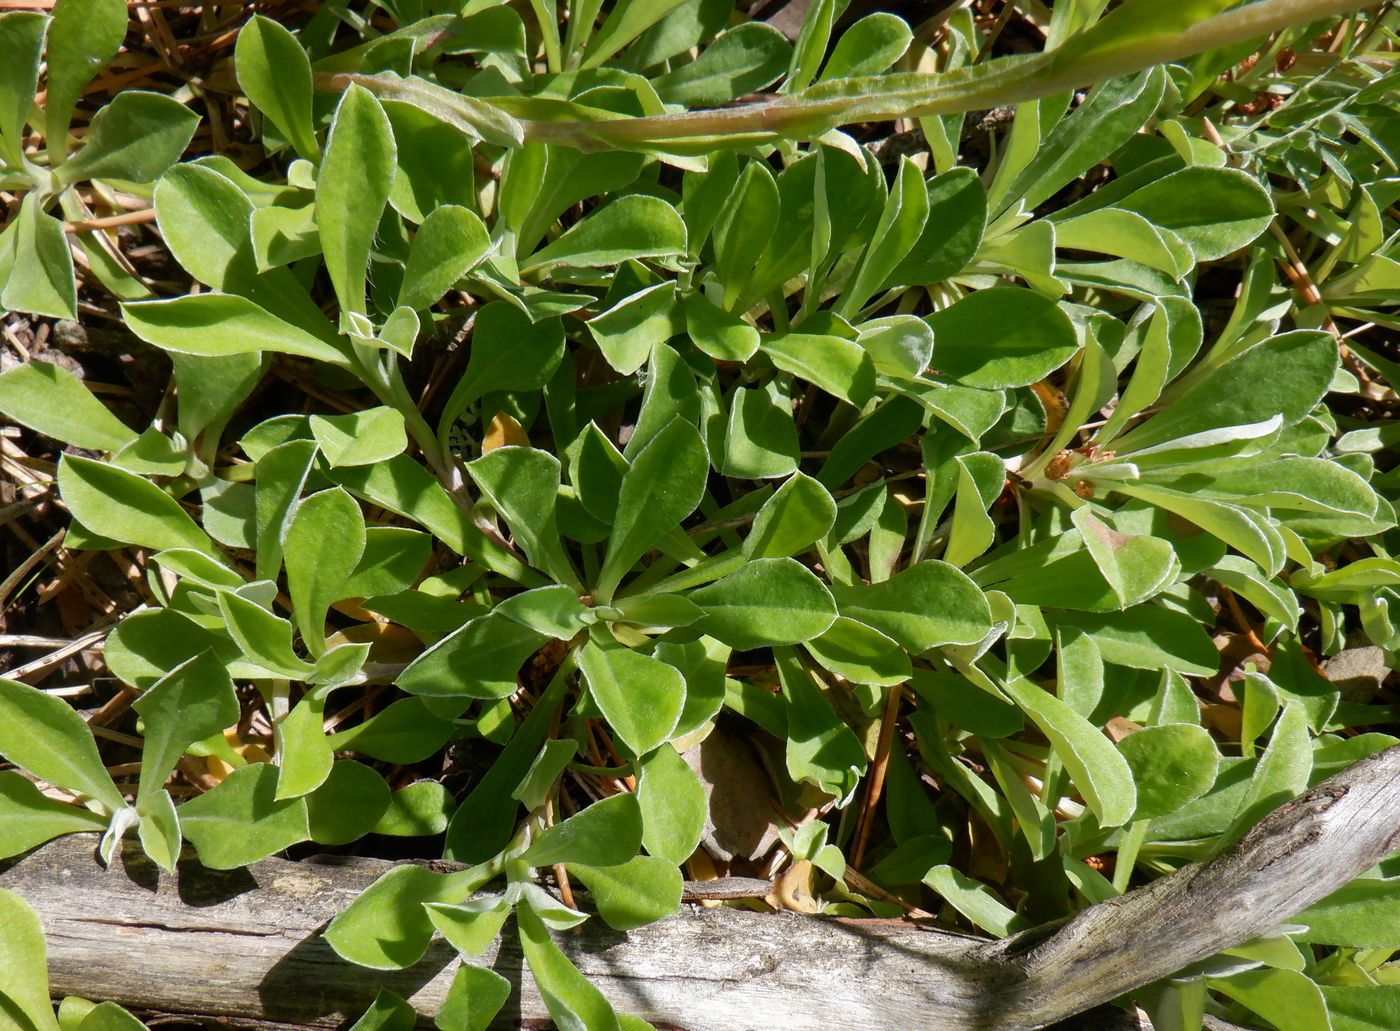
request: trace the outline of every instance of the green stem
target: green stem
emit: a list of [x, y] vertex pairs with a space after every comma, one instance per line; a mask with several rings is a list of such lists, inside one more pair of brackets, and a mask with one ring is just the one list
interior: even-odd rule
[[[1286, 27], [1339, 15], [1367, 6], [1364, 0], [1262, 0], [1179, 29], [1123, 32], [1111, 15], [1061, 48], [1040, 55], [1009, 57], [943, 73], [911, 73], [855, 78], [819, 84], [797, 94], [754, 103], [661, 116], [573, 121], [521, 120], [525, 140], [596, 149], [601, 145], [625, 148], [689, 141], [701, 152], [716, 146], [742, 147], [786, 137], [814, 137], [840, 125], [965, 112], [1031, 100], [1136, 72], [1148, 67], [1263, 36]], [[370, 76], [356, 79], [373, 89]]]
[[[814, 138], [839, 125], [959, 113], [1017, 103], [1059, 93], [1258, 37], [1295, 25], [1344, 14], [1367, 6], [1366, 0], [1261, 0], [1185, 26], [1168, 14], [1147, 13], [1144, 3], [1127, 4], [1057, 49], [1040, 54], [1011, 56], [941, 73], [904, 73], [837, 80], [759, 102], [648, 117], [578, 118], [579, 111], [564, 111], [558, 119], [511, 118], [511, 112], [527, 110], [505, 97], [489, 102], [470, 97], [471, 110], [459, 112], [466, 124], [492, 111], [528, 142], [541, 142], [584, 149], [665, 149], [703, 154], [715, 149], [770, 144], [784, 138]], [[320, 89], [342, 90], [351, 82], [403, 99], [404, 79], [351, 73], [321, 74], [316, 78]], [[433, 103], [463, 106], [469, 99], [449, 96], [441, 87], [421, 84], [436, 93]]]

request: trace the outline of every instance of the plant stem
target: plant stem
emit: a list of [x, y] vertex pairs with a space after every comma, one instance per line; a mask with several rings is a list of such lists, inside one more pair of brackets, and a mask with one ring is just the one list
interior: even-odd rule
[[1155, 35], [1131, 45], [1105, 48], [1080, 55], [1055, 51], [1029, 57], [1004, 58], [947, 73], [889, 75], [842, 80], [769, 101], [672, 115], [569, 122], [522, 120], [526, 140], [593, 148], [601, 144], [626, 147], [681, 140], [704, 140], [706, 147], [720, 145], [719, 137], [732, 137], [729, 146], [746, 146], [784, 136], [814, 136], [843, 124], [958, 113], [1036, 99], [1268, 34], [1288, 26], [1342, 14], [1367, 6], [1362, 0], [1265, 0], [1207, 19], [1171, 36]]

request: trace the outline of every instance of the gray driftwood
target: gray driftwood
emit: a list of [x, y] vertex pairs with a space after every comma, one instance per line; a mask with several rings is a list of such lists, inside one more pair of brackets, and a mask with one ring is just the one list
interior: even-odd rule
[[[1034, 1029], [1086, 1010], [1248, 939], [1267, 933], [1400, 847], [1400, 750], [1398, 746], [1354, 766], [1271, 814], [1236, 846], [1214, 859], [1062, 921], [996, 943], [887, 921], [836, 919], [689, 907], [673, 919], [622, 935], [595, 921], [560, 937], [561, 946], [619, 1008], [642, 1015], [660, 1027], [723, 1031], [742, 1029]], [[410, 998], [425, 1016], [435, 1012], [457, 960], [451, 949], [438, 940], [418, 966], [398, 973], [369, 972], [340, 961], [317, 932], [390, 864], [363, 859], [267, 860], [245, 870], [218, 873], [184, 861], [177, 877], [157, 877], [153, 868], [129, 848], [110, 871], [96, 865], [92, 838], [72, 837], [52, 843], [0, 872], [0, 885], [15, 890], [37, 910], [47, 931], [53, 990], [169, 1013], [231, 1017], [248, 1024], [333, 1025], [360, 1014], [382, 985]], [[499, 1026], [543, 1027], [548, 1016], [508, 935], [483, 961], [518, 985]]]

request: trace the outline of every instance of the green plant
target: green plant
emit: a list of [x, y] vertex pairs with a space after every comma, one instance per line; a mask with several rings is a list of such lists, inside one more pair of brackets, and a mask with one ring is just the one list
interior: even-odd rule
[[[70, 123], [83, 90], [117, 51], [127, 31], [127, 8], [122, 0], [58, 0], [49, 15], [15, 10], [0, 14], [0, 44], [6, 59], [0, 78], [0, 189], [23, 194], [18, 211], [0, 234], [0, 305], [11, 310], [69, 319], [78, 317], [73, 261], [61, 220], [49, 212], [55, 204], [67, 219], [81, 222], [92, 216], [84, 191], [107, 201], [115, 187], [137, 190], [155, 181], [183, 154], [195, 131], [199, 117], [178, 100], [157, 92], [124, 90], [90, 120], [76, 149], [71, 146]], [[118, 297], [132, 300], [153, 296], [119, 251], [99, 234], [78, 239], [88, 267], [101, 284]], [[26, 123], [42, 136], [46, 146], [29, 152], [24, 147]], [[41, 62], [45, 62], [47, 87], [42, 110], [34, 105]]]
[[[145, 747], [131, 804], [68, 704], [20, 683], [0, 680], [0, 756], [83, 804], [48, 799], [20, 772], [0, 772], [0, 840], [11, 855], [73, 830], [105, 829], [104, 855], [133, 827], [150, 857], [170, 870], [185, 839], [208, 867], [236, 867], [303, 841], [342, 845], [368, 834], [441, 835], [460, 872], [395, 869], [328, 928], [340, 955], [373, 968], [409, 966], [439, 932], [467, 957], [482, 953], [514, 913], [527, 961], [560, 1026], [629, 1026], [559, 953], [548, 934], [588, 918], [537, 884], [537, 870], [586, 885], [601, 918], [623, 930], [673, 913], [705, 820], [704, 786], [680, 756], [726, 711], [779, 741], [781, 791], [809, 815], [784, 843], [834, 881], [828, 912], [894, 914], [928, 889], [949, 915], [997, 936], [1056, 917], [1219, 849], [1313, 780], [1397, 739], [1353, 730], [1391, 722], [1390, 708], [1344, 699], [1312, 661], [1343, 646], [1349, 623], [1396, 652], [1392, 427], [1365, 410], [1396, 383], [1394, 359], [1342, 336], [1336, 320], [1394, 326], [1398, 117], [1392, 15], [1317, 22], [1354, 4], [1269, 0], [1229, 12], [1230, 3], [1064, 2], [1048, 14], [1045, 55], [984, 60], [981, 30], [967, 10], [950, 15], [935, 51], [890, 14], [869, 15], [832, 40], [840, 4], [815, 2], [796, 43], [715, 3], [577, 4], [566, 24], [541, 0], [528, 26], [513, 6], [380, 3], [399, 26], [384, 34], [343, 8], [323, 8], [298, 37], [260, 16], [241, 29], [234, 71], [286, 176], [259, 181], [219, 155], [176, 164], [144, 165], [162, 241], [199, 288], [176, 298], [121, 297], [126, 328], [172, 356], [178, 414], [137, 433], [59, 368], [30, 363], [0, 375], [0, 410], [19, 424], [107, 459], [65, 453], [55, 473], [73, 548], [144, 548], [155, 606], [128, 616], [106, 639], [107, 667], [136, 691]], [[1343, 986], [1377, 981], [1399, 939], [1365, 939], [1327, 915], [1344, 901], [1321, 904], [1300, 942], [1387, 949], [1317, 956], [1284, 937], [1156, 992], [1160, 1011], [1188, 1013], [1206, 983], [1267, 1019], [1281, 985], [1338, 1014]], [[51, 172], [17, 149], [23, 115], [1, 125], [14, 184], [32, 187], [8, 232], [19, 249], [63, 231], [40, 207], [75, 176], [141, 179], [102, 163], [98, 138]], [[351, 414], [279, 414], [225, 436], [271, 361], [310, 361], [326, 383], [364, 400]], [[501, 750], [462, 800], [430, 780], [392, 792], [374, 764], [412, 764], [461, 739]], [[1201, 722], [1222, 658], [1208, 631], [1218, 621], [1257, 641], [1271, 662], [1237, 677], [1238, 730]], [[983, 174], [958, 162], [965, 110], [1016, 102]], [[849, 124], [915, 118], [929, 153], [886, 166]], [[234, 770], [216, 787], [177, 807], [165, 785], [184, 754], [221, 758]], [[330, 698], [391, 682], [403, 696], [348, 730], [323, 730]], [[224, 736], [251, 705], [273, 726], [273, 763], [249, 762]], [[466, 365], [445, 381], [430, 367], [448, 333], [470, 334]], [[2, 299], [13, 309], [72, 316], [24, 294], [18, 257]], [[460, 994], [504, 998], [497, 975], [464, 964]], [[30, 40], [36, 70], [45, 19], [8, 13], [0, 24]], [[1279, 281], [1278, 260], [1313, 270], [1302, 304]], [[604, 797], [564, 817], [570, 781]], [[848, 862], [880, 886], [880, 898], [847, 887]], [[1267, 90], [1284, 99], [1256, 118], [1236, 113]], [[62, 139], [68, 113], [51, 100], [44, 131]], [[422, 651], [407, 662], [382, 645], [391, 632]], [[1264, 61], [1224, 80], [1276, 28]], [[1213, 274], [1241, 284], [1222, 304], [1206, 284]], [[49, 28], [51, 69], [67, 0]], [[363, 41], [332, 45], [339, 19]], [[778, 82], [773, 100], [730, 104]]]

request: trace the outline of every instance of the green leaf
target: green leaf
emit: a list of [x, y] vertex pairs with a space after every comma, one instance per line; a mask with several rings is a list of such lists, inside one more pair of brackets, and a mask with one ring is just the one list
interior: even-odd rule
[[1163, 608], [1154, 604], [1141, 604], [1118, 613], [1102, 615], [1084, 612], [1055, 612], [1054, 623], [1076, 627], [1092, 634], [1106, 662], [1127, 667], [1157, 671], [1167, 668], [1187, 676], [1208, 676], [1217, 672], [1219, 655], [1206, 632], [1193, 616]]
[[115, 451], [135, 440], [136, 436], [71, 373], [56, 365], [45, 362], [31, 362], [14, 367], [0, 376], [0, 410], [6, 417], [54, 439], [90, 450]]
[[420, 866], [403, 865], [395, 867], [368, 887], [343, 911], [333, 919], [323, 935], [339, 956], [355, 964], [377, 970], [395, 970], [409, 967], [423, 957], [433, 934], [433, 926], [423, 904], [428, 902], [459, 903], [494, 875], [477, 867], [449, 874], [438, 873]]
[[1247, 426], [1280, 416], [1285, 428], [1299, 423], [1325, 395], [1339, 360], [1335, 341], [1327, 334], [1311, 330], [1299, 330], [1272, 337], [1243, 350], [1175, 396], [1168, 396], [1171, 403], [1147, 422], [1117, 438], [1115, 449], [1122, 455], [1225, 426]]
[[866, 351], [855, 341], [833, 335], [794, 332], [767, 335], [762, 338], [761, 348], [778, 368], [813, 384], [830, 394], [860, 408], [873, 397], [875, 386], [875, 367]]
[[342, 488], [333, 488], [307, 497], [298, 506], [286, 533], [285, 552], [288, 591], [296, 624], [306, 646], [316, 657], [325, 651], [325, 618], [330, 605], [343, 597], [343, 586], [359, 562], [365, 547], [365, 525], [359, 506]]
[[878, 373], [893, 377], [919, 377], [927, 367], [932, 357], [934, 339], [932, 331], [925, 321], [911, 315], [895, 315], [863, 323], [860, 327], [858, 341], [871, 357]]
[[329, 344], [336, 342], [332, 325], [289, 269], [259, 268], [256, 241], [269, 219], [291, 217], [300, 221], [305, 215], [278, 207], [255, 208], [254, 203], [232, 179], [207, 165], [181, 164], [169, 169], [156, 185], [153, 196], [161, 237], [180, 264], [199, 281], [218, 291], [243, 296], [276, 317]]
[[552, 719], [558, 711], [568, 685], [566, 677], [556, 675], [539, 697], [529, 714], [515, 729], [505, 748], [456, 810], [449, 825], [444, 857], [460, 861], [486, 861], [506, 847], [515, 832], [519, 803], [510, 793], [527, 775], [548, 735]]
[[679, 907], [683, 885], [681, 873], [675, 862], [647, 855], [639, 855], [620, 865], [608, 866], [594, 866], [576, 863], [568, 863], [569, 873], [582, 881], [592, 895], [599, 914], [614, 929], [624, 931], [647, 925], [675, 914]]
[[746, 164], [733, 191], [721, 210], [713, 228], [713, 246], [715, 254], [715, 272], [727, 303], [732, 307], [750, 273], [771, 237], [778, 220], [780, 202], [777, 183], [764, 162], [752, 161]]
[[1313, 764], [1313, 753], [1306, 712], [1301, 702], [1289, 701], [1275, 727], [1268, 746], [1257, 764], [1247, 792], [1229, 829], [1219, 840], [1222, 845], [1237, 838], [1270, 812], [1307, 789]]
[[583, 52], [580, 67], [587, 69], [597, 68], [628, 44], [678, 6], [681, 0], [625, 0], [613, 7], [604, 23], [592, 38]]
[[72, 114], [83, 89], [117, 53], [126, 35], [128, 11], [124, 0], [58, 0], [53, 6], [46, 56], [47, 66], [44, 134], [53, 164], [61, 163], [67, 149], [67, 132]]
[[1363, 987], [1319, 985], [1327, 1006], [1334, 1031], [1385, 1031], [1400, 1022], [1400, 985], [1385, 985]]
[[554, 265], [587, 268], [612, 266], [629, 259], [651, 259], [679, 257], [686, 253], [686, 230], [680, 216], [671, 205], [656, 197], [634, 194], [621, 197], [592, 212], [552, 242], [521, 263], [520, 272], [526, 274]]
[[678, 417], [663, 429], [636, 454], [623, 478], [619, 489], [617, 515], [612, 525], [605, 561], [598, 575], [595, 592], [600, 602], [609, 603], [621, 579], [646, 552], [694, 511], [704, 494], [708, 461], [703, 441], [694, 427]]
[[821, 78], [825, 80], [878, 74], [887, 70], [906, 52], [913, 38], [909, 25], [901, 18], [886, 11], [862, 17], [844, 31], [822, 70]]
[[347, 598], [370, 597], [396, 594], [409, 588], [422, 574], [430, 558], [433, 542], [431, 535], [403, 527], [374, 526], [367, 528], [365, 550], [356, 568], [343, 587]]
[[843, 616], [837, 618], [828, 629], [819, 636], [805, 643], [805, 647], [823, 667], [853, 683], [880, 686], [898, 686], [911, 677], [911, 664], [907, 654], [893, 639], [873, 628]]
[[928, 197], [925, 185], [917, 166], [905, 156], [901, 161], [895, 182], [887, 197], [882, 213], [854, 276], [833, 310], [844, 317], [853, 318], [911, 250], [922, 234], [928, 215]]
[[981, 642], [992, 627], [990, 607], [984, 594], [964, 573], [947, 563], [931, 560], [917, 563], [884, 582], [872, 585], [834, 586], [833, 591], [841, 614], [873, 628], [890, 637], [914, 655], [942, 645], [969, 645]]
[[361, 79], [372, 86], [381, 100], [411, 104], [436, 119], [451, 126], [469, 139], [480, 139], [509, 148], [520, 147], [524, 142], [522, 125], [498, 105], [475, 98], [417, 76], [404, 78], [391, 71], [386, 71]]
[[531, 564], [566, 585], [580, 587], [577, 575], [562, 545], [557, 524], [557, 502], [561, 479], [561, 467], [558, 459], [544, 451], [528, 447], [509, 446], [496, 449], [469, 464], [467, 471], [509, 526], [516, 543], [525, 553]]
[[485, 952], [496, 939], [501, 929], [513, 910], [511, 899], [504, 894], [477, 896], [456, 906], [438, 902], [427, 902], [424, 907], [433, 926], [462, 956], [477, 956]]
[[[115, 1003], [107, 1002], [91, 1007], [78, 1025], [77, 1031], [145, 1031], [145, 1026], [133, 1015]], [[64, 1003], [69, 1002], [73, 997], [69, 997]], [[59, 1010], [62, 1012], [62, 1002]]]
[[408, 445], [404, 417], [396, 409], [380, 406], [340, 416], [312, 415], [309, 419], [310, 429], [328, 463], [333, 467], [367, 465], [384, 462], [403, 452]]
[[217, 554], [211, 541], [174, 499], [149, 481], [111, 465], [65, 454], [60, 462], [58, 479], [61, 495], [72, 516], [89, 531], [109, 539], [152, 549], [189, 548], [209, 554]]
[[54, 838], [71, 833], [101, 831], [108, 825], [105, 818], [84, 808], [59, 802], [47, 797], [29, 780], [15, 771], [0, 771], [0, 825], [5, 826], [5, 835], [0, 844], [0, 860], [22, 854]]
[[905, 256], [891, 273], [882, 289], [901, 284], [930, 284], [944, 281], [961, 272], [973, 259], [981, 242], [987, 221], [987, 196], [980, 179], [972, 168], [960, 167], [950, 169], [928, 180], [926, 184], [928, 215], [921, 234]]
[[[34, 100], [48, 19], [38, 12], [9, 11], [0, 15], [0, 49], [8, 58], [0, 70], [0, 163], [19, 170], [24, 167], [23, 134]], [[54, 70], [51, 53], [50, 57], [48, 103], [52, 105], [55, 99], [53, 91]], [[124, 31], [126, 11], [123, 3], [121, 12]]]
[[727, 30], [709, 44], [696, 59], [652, 80], [658, 95], [663, 101], [688, 107], [721, 105], [770, 85], [782, 75], [790, 61], [791, 47], [786, 38], [774, 26], [749, 20]]
[[[1173, 371], [1177, 355], [1190, 356], [1180, 342], [1185, 335], [1180, 328], [1183, 323], [1200, 319], [1192, 306], [1192, 316], [1183, 317], [1174, 314], [1182, 309], [1160, 302], [1153, 308], [1144, 328], [1140, 332], [1141, 344], [1130, 382], [1120, 393], [1118, 403], [1094, 439], [1103, 446], [1116, 437], [1129, 420], [1158, 399]], [[1192, 346], [1199, 346], [1199, 340], [1192, 339]]]
[[373, 503], [417, 522], [450, 548], [523, 585], [536, 585], [539, 579], [518, 558], [490, 539], [466, 517], [447, 492], [421, 464], [404, 454], [387, 462], [368, 466], [344, 467], [331, 471], [330, 479]]
[[709, 301], [701, 292], [684, 294], [681, 303], [685, 324], [685, 331], [699, 349], [716, 360], [745, 362], [758, 350], [760, 337], [757, 330], [738, 316], [730, 314]]
[[1008, 759], [1006, 752], [993, 740], [988, 739], [981, 742], [982, 749], [997, 785], [1001, 790], [1027, 844], [1032, 858], [1037, 861], [1044, 860], [1054, 852], [1056, 844], [1056, 822], [1054, 816], [1040, 798], [1032, 793]]
[[[367, 766], [351, 760], [337, 760], [323, 782], [306, 797], [310, 838], [320, 844], [335, 846], [347, 844], [378, 828], [392, 807], [390, 789], [380, 774]], [[279, 778], [279, 791], [286, 774]]]
[[940, 865], [928, 871], [922, 882], [941, 896], [970, 922], [998, 937], [1005, 937], [1028, 928], [1028, 922], [997, 899], [986, 885], [967, 876], [950, 866]]
[[347, 358], [336, 345], [280, 318], [252, 301], [238, 296], [208, 293], [165, 300], [122, 304], [122, 314], [128, 328], [142, 340], [166, 350], [185, 354], [219, 356], [263, 351], [286, 353], [343, 366], [348, 364]]
[[850, 727], [835, 713], [821, 688], [792, 649], [781, 648], [774, 651], [787, 716], [785, 762], [787, 772], [794, 781], [812, 784], [823, 792], [836, 798], [840, 807], [846, 805], [853, 796], [868, 765], [866, 753]]
[[628, 861], [636, 855], [642, 843], [642, 818], [636, 795], [624, 792], [596, 802], [570, 817], [542, 831], [520, 858], [533, 866], [541, 867], [563, 862], [600, 866], [615, 866]]
[[796, 471], [800, 455], [800, 446], [790, 400], [774, 378], [757, 388], [738, 387], [731, 396], [729, 419], [725, 435], [725, 451], [720, 470], [727, 476], [748, 479], [787, 477]]
[[610, 151], [584, 154], [571, 148], [532, 143], [512, 154], [503, 174], [500, 187], [501, 211], [509, 228], [516, 231], [515, 256], [522, 256], [535, 249], [559, 217], [579, 202], [611, 194], [618, 194], [635, 179], [644, 162], [641, 155]]
[[63, 319], [77, 319], [76, 290], [71, 252], [60, 220], [43, 212], [41, 195], [35, 191], [25, 195], [13, 227], [13, 263], [0, 295], [0, 304], [8, 309]]
[[561, 320], [550, 317], [533, 323], [524, 313], [506, 302], [490, 302], [476, 313], [467, 367], [445, 404], [438, 434], [444, 435], [455, 419], [471, 404], [489, 392], [538, 390], [548, 382], [564, 354], [564, 335]]
[[277, 445], [256, 458], [256, 476], [254, 510], [256, 563], [255, 570], [258, 579], [275, 579], [282, 562], [284, 541], [299, 498], [313, 467], [317, 451], [316, 443], [312, 440], [294, 439]]
[[1035, 155], [1021, 171], [998, 205], [999, 213], [1019, 200], [1024, 210], [1031, 211], [1129, 141], [1149, 120], [1162, 100], [1167, 77], [1158, 67], [1134, 77], [1111, 80], [1098, 86], [1081, 106], [1056, 124], [1037, 149]]
[[1133, 212], [1111, 207], [1096, 210], [1056, 225], [1055, 242], [1058, 248], [1085, 250], [1125, 258], [1164, 272], [1177, 281], [1190, 272], [1194, 265], [1194, 255], [1184, 240], [1174, 232], [1152, 224], [1144, 217]]
[[235, 66], [239, 85], [249, 100], [277, 129], [281, 136], [291, 142], [301, 157], [313, 162], [320, 159], [320, 149], [314, 130], [312, 68], [306, 53], [291, 32], [277, 21], [255, 14], [239, 31], [235, 52]]
[[207, 650], [213, 650], [230, 674], [242, 678], [266, 678], [267, 671], [243, 658], [236, 644], [227, 635], [217, 634], [198, 625], [185, 616], [169, 608], [159, 608], [133, 613], [120, 622], [109, 634], [104, 650], [104, 657], [112, 673], [120, 680], [140, 690], [146, 690], [180, 664]]
[[177, 666], [144, 692], [133, 704], [144, 724], [138, 803], [161, 791], [168, 777], [190, 745], [221, 733], [238, 722], [240, 709], [229, 673], [212, 651], [205, 651]]
[[1323, 945], [1394, 949], [1400, 941], [1400, 891], [1394, 879], [1358, 878], [1291, 918], [1290, 923], [1306, 925], [1306, 930], [1297, 933], [1298, 940]]
[[794, 92], [807, 87], [816, 76], [828, 49], [835, 17], [838, 12], [835, 0], [815, 0], [804, 17], [794, 45], [794, 51], [781, 92]]
[[726, 665], [732, 650], [712, 639], [702, 637], [698, 640], [683, 643], [662, 641], [657, 644], [654, 653], [656, 657], [680, 670], [686, 681], [686, 698], [681, 717], [673, 734], [677, 739], [695, 732], [717, 716], [724, 703], [725, 695]]
[[649, 854], [675, 866], [685, 862], [699, 845], [708, 815], [707, 791], [695, 773], [673, 746], [662, 746], [639, 761], [639, 782], [636, 793], [642, 816], [643, 830], [642, 842]]
[[1102, 702], [1105, 691], [1104, 664], [1097, 645], [1091, 636], [1074, 630], [1055, 632], [1056, 672], [1056, 689], [1059, 698], [1087, 719]]
[[1147, 485], [1124, 485], [1120, 491], [1130, 497], [1138, 498], [1189, 521], [1250, 558], [1270, 577], [1280, 572], [1286, 559], [1285, 545], [1277, 526], [1267, 517], [1236, 506], [1181, 492]]
[[1099, 730], [1065, 703], [1025, 678], [1006, 683], [1005, 691], [1036, 724], [1046, 737], [1102, 827], [1117, 827], [1132, 819], [1138, 801], [1131, 768], [1123, 756]]
[[326, 692], [313, 690], [305, 694], [289, 712], [277, 721], [274, 728], [277, 756], [280, 768], [275, 797], [279, 800], [304, 797], [322, 786], [333, 771], [334, 756], [324, 733]]
[[568, 764], [577, 755], [578, 743], [571, 739], [551, 739], [546, 742], [525, 776], [510, 794], [528, 810], [533, 811], [543, 806], [553, 794], [555, 785]]
[[1006, 478], [1006, 466], [1001, 458], [988, 452], [975, 452], [969, 455], [956, 455], [958, 483], [949, 538], [943, 557], [947, 563], [961, 568], [984, 552], [995, 540], [995, 525], [987, 511], [1001, 494]]
[[[19, 895], [0, 887], [0, 923], [6, 930], [0, 954], [0, 1000], [8, 1004], [0, 1012], [5, 1027], [21, 1031], [60, 1031], [49, 996], [46, 943], [43, 928], [37, 916]], [[15, 1020], [15, 1010], [23, 1020]]]
[[1003, 388], [1026, 386], [1042, 379], [1065, 364], [1079, 348], [1074, 327], [1060, 306], [1030, 290], [1011, 287], [995, 287], [973, 292], [951, 306], [926, 317], [935, 334], [933, 362], [946, 376], [968, 387]]
[[751, 559], [742, 568], [711, 585], [691, 593], [690, 599], [705, 610], [705, 617], [700, 626], [703, 632], [739, 650], [809, 641], [827, 631], [837, 616], [836, 606], [829, 591], [812, 572], [792, 558]]
[[581, 630], [589, 620], [589, 609], [580, 601], [577, 593], [567, 586], [555, 584], [514, 595], [498, 603], [493, 611], [542, 634], [564, 641], [569, 640]]
[[507, 1001], [512, 991], [511, 981], [492, 970], [463, 963], [456, 972], [434, 1020], [435, 1026], [442, 1031], [486, 1031]]
[[305, 798], [276, 800], [278, 769], [265, 763], [253, 763], [234, 771], [216, 787], [184, 804], [177, 810], [184, 837], [196, 848], [202, 865], [215, 870], [232, 869], [249, 865], [310, 837]]
[[540, 917], [527, 905], [516, 910], [523, 954], [550, 1015], [559, 1027], [571, 1031], [621, 1031], [618, 1019], [612, 1008], [598, 988], [585, 978], [555, 945]]
[[829, 533], [836, 520], [837, 510], [835, 501], [821, 483], [801, 472], [796, 472], [767, 499], [755, 517], [752, 528], [743, 543], [744, 556], [749, 559], [780, 558], [803, 553]]
[[1211, 988], [1235, 1000], [1277, 1027], [1286, 1027], [1300, 1031], [1333, 1031], [1333, 1025], [1328, 1015], [1328, 1008], [1320, 988], [1306, 973], [1294, 970], [1266, 968], [1242, 971], [1223, 978], [1211, 978], [1208, 982]]
[[1137, 805], [1133, 820], [1151, 819], [1171, 813], [1206, 793], [1214, 783], [1220, 764], [1220, 756], [1208, 732], [1196, 724], [1178, 723], [1148, 727], [1131, 734], [1119, 743], [1119, 750], [1131, 768], [1137, 791]]
[[692, 368], [676, 350], [663, 343], [653, 345], [641, 406], [631, 436], [622, 453], [630, 461], [674, 419], [679, 418], [691, 424], [699, 423], [702, 412], [702, 401]]
[[1334, 461], [1321, 458], [1286, 456], [1266, 463], [1221, 463], [1185, 473], [1177, 483], [1210, 497], [1239, 502], [1250, 507], [1356, 517], [1369, 520], [1378, 514], [1380, 499], [1370, 484], [1359, 474]]
[[410, 247], [398, 299], [399, 305], [421, 310], [431, 307], [451, 289], [453, 285], [484, 259], [493, 248], [487, 229], [478, 216], [467, 208], [454, 205], [443, 205], [433, 210], [417, 229]]
[[1292, 631], [1296, 632], [1303, 611], [1294, 592], [1265, 575], [1258, 565], [1246, 559], [1232, 555], [1225, 555], [1209, 570], [1208, 575], [1222, 585], [1239, 594], [1266, 615], [1278, 621]]
[[296, 208], [273, 206], [258, 208], [252, 212], [248, 227], [251, 232], [251, 250], [257, 270], [265, 274], [303, 259], [321, 255], [320, 235], [315, 222], [315, 202]]
[[[578, 654], [579, 665], [588, 683], [590, 695], [618, 736], [636, 756], [644, 755], [667, 740], [675, 729], [685, 702], [685, 680], [675, 668], [650, 656], [618, 644], [606, 630], [595, 630]], [[598, 865], [612, 865], [608, 862], [580, 859]]]
[[126, 803], [107, 772], [85, 721], [63, 700], [16, 681], [0, 678], [0, 755], [42, 780], [86, 795], [98, 801], [112, 814], [124, 808]]
[[342, 96], [331, 125], [316, 185], [316, 222], [329, 275], [344, 316], [349, 313], [366, 313], [365, 282], [371, 246], [396, 173], [395, 149], [390, 121], [375, 96], [359, 85], [351, 84]]
[[202, 432], [221, 433], [230, 418], [258, 385], [264, 370], [260, 355], [249, 354], [209, 357], [171, 354], [178, 402], [177, 422], [179, 431], [188, 441], [196, 441]]
[[399, 699], [360, 724], [331, 735], [330, 740], [334, 751], [353, 751], [374, 759], [401, 765], [418, 762], [433, 754], [451, 738], [456, 729], [452, 722], [435, 716], [421, 698], [411, 697]]
[[382, 987], [370, 1006], [351, 1027], [349, 1031], [413, 1031], [417, 1024], [417, 1014], [413, 1007], [394, 992]]
[[1269, 194], [1254, 177], [1240, 170], [1196, 166], [1180, 170], [1157, 180], [1116, 201], [1113, 206], [1142, 215], [1151, 224], [1174, 233], [1189, 246], [1198, 262], [1219, 259], [1248, 245], [1264, 231], [1274, 216], [1274, 208]]
[[1180, 573], [1180, 564], [1171, 543], [1152, 536], [1123, 534], [1106, 525], [1096, 517], [1090, 507], [1086, 506], [1072, 512], [1073, 523], [1079, 529], [1086, 548], [1117, 599], [1121, 608], [1127, 608], [1154, 596]]
[[167, 790], [159, 789], [137, 800], [136, 809], [139, 817], [138, 832], [140, 843], [145, 854], [163, 870], [174, 873], [180, 853], [182, 839], [179, 820], [173, 800]]
[[476, 174], [473, 167], [473, 155], [460, 130], [416, 107], [398, 101], [388, 101], [383, 104], [390, 121], [395, 142], [398, 170], [392, 185], [389, 202], [398, 213], [414, 224], [422, 224], [436, 208], [449, 205], [472, 207], [476, 205]]
[[469, 621], [419, 656], [394, 681], [405, 692], [431, 697], [484, 698], [506, 698], [517, 690], [516, 676], [525, 660], [549, 640], [548, 636], [492, 611]]
[[233, 592], [219, 592], [218, 600], [220, 611], [230, 635], [243, 651], [247, 659], [261, 666], [274, 676], [302, 680], [312, 672], [313, 667], [298, 657], [292, 647], [292, 627], [290, 623], [255, 602]]
[[56, 171], [57, 179], [65, 185], [88, 179], [114, 179], [139, 183], [153, 182], [179, 158], [189, 144], [200, 116], [166, 94], [124, 89], [118, 93], [94, 115], [79, 152]]
[[365, 682], [363, 670], [371, 648], [370, 642], [349, 643], [343, 642], [334, 646], [318, 657], [311, 672], [306, 678], [308, 686], [330, 691], [340, 687]]

